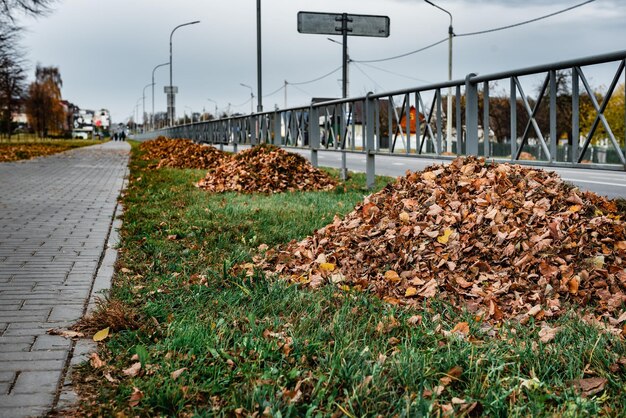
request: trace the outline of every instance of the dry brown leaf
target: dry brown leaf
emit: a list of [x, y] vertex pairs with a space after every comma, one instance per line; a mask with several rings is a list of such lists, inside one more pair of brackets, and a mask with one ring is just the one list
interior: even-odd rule
[[132, 377], [136, 376], [139, 372], [141, 369], [141, 362], [137, 362], [133, 364], [128, 368], [123, 370], [122, 369], [122, 373], [127, 376]]
[[143, 399], [144, 395], [142, 391], [136, 387], [133, 387], [133, 392], [130, 396], [129, 401], [128, 403], [130, 407], [134, 407], [138, 406], [141, 400]]
[[558, 327], [552, 328], [547, 325], [544, 324], [539, 332], [540, 341], [544, 343], [547, 343], [552, 341], [553, 340], [560, 329], [560, 327]]
[[437, 294], [438, 290], [438, 285], [435, 279], [432, 279], [428, 282], [420, 289], [419, 294], [420, 295], [426, 298], [433, 297]]
[[589, 378], [573, 380], [569, 382], [569, 386], [573, 387], [578, 394], [583, 397], [587, 397], [595, 395], [603, 391], [608, 381], [606, 378], [600, 377], [592, 377], [594, 378]]
[[182, 368], [178, 369], [170, 373], [170, 377], [174, 380], [176, 380], [181, 374], [187, 370], [186, 366]]
[[98, 354], [96, 353], [91, 353], [90, 358], [90, 363], [93, 368], [100, 368], [106, 365], [106, 363], [102, 360], [100, 358]]
[[463, 368], [459, 366], [454, 366], [446, 373], [445, 374], [440, 380], [441, 385], [446, 386], [447, 386], [455, 380], [458, 380], [461, 375], [463, 372]]
[[65, 338], [72, 338], [70, 339], [79, 338], [83, 338], [84, 334], [82, 332], [78, 332], [70, 330], [62, 329], [48, 329], [46, 334], [53, 335], [57, 335], [61, 336]]

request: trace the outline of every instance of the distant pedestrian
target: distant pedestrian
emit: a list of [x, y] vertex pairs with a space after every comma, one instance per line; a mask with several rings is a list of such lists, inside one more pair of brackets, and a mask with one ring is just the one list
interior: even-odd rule
[[120, 135], [120, 139], [121, 141], [125, 141], [126, 135], [124, 131], [121, 131]]
[[113, 135], [113, 140], [116, 141], [118, 140], [118, 134], [116, 131]]

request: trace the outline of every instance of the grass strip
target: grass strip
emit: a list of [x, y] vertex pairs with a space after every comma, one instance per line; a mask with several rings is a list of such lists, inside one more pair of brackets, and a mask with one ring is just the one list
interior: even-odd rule
[[[622, 337], [610, 335], [581, 321], [576, 311], [548, 325], [558, 329], [552, 341], [542, 343], [540, 323], [503, 323], [493, 326], [434, 299], [415, 310], [387, 304], [370, 295], [328, 287], [318, 291], [307, 290], [272, 277], [233, 275], [228, 270], [235, 263], [249, 261], [260, 244], [276, 245], [303, 237], [349, 211], [368, 192], [360, 188], [364, 178], [358, 173], [335, 191], [267, 195], [209, 194], [192, 186], [205, 171], [173, 169], [147, 170], [148, 162], [137, 159], [138, 149], [134, 143], [130, 183], [124, 199], [125, 209], [117, 274], [109, 303], [104, 304], [93, 329], [112, 327], [112, 335], [100, 345], [99, 359], [83, 366], [75, 378], [80, 382], [82, 414], [132, 416], [425, 416], [446, 414], [500, 416], [618, 416], [626, 404], [625, 377], [626, 349]], [[599, 381], [600, 391], [583, 386]], [[461, 333], [455, 331], [464, 322], [469, 331]], [[389, 179], [378, 179], [378, 189]]]

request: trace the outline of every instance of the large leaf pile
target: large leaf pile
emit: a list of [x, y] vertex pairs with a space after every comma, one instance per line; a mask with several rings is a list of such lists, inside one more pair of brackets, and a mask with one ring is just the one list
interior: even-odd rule
[[523, 321], [559, 315], [567, 301], [590, 307], [616, 325], [624, 320], [622, 304], [626, 301], [626, 274], [624, 260], [626, 253], [625, 223], [620, 219], [615, 203], [592, 193], [584, 193], [566, 184], [554, 173], [509, 164], [491, 165], [478, 158], [457, 159], [448, 166], [432, 166], [421, 172], [409, 173], [381, 191], [368, 197], [343, 219], [338, 218], [309, 237], [281, 248], [267, 250], [255, 259], [255, 268], [289, 277], [293, 281], [316, 287], [330, 282], [344, 289], [370, 291], [395, 304], [422, 304], [425, 299], [437, 297], [492, 321], [513, 317]]
[[275, 146], [269, 145], [259, 145], [236, 154], [233, 158], [207, 173], [206, 177], [197, 183], [197, 187], [214, 192], [223, 192], [232, 191], [248, 193], [275, 193], [288, 191], [321, 190], [329, 190], [335, 186], [335, 182], [331, 177], [314, 167], [303, 157], [297, 154], [287, 152]]
[[161, 136], [156, 139], [142, 143], [140, 147], [145, 153], [143, 158], [147, 160], [159, 160], [155, 168], [167, 167], [174, 168], [183, 168], [210, 169], [220, 165], [229, 159], [227, 154], [213, 147], [197, 144], [189, 139], [169, 139]]

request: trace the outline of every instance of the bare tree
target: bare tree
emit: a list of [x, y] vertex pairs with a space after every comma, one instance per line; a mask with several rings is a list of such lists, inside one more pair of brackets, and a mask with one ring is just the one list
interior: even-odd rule
[[52, 4], [57, 0], [0, 0], [0, 23], [6, 25], [9, 23], [14, 24], [17, 12], [30, 16], [40, 16], [44, 15], [50, 11]]

